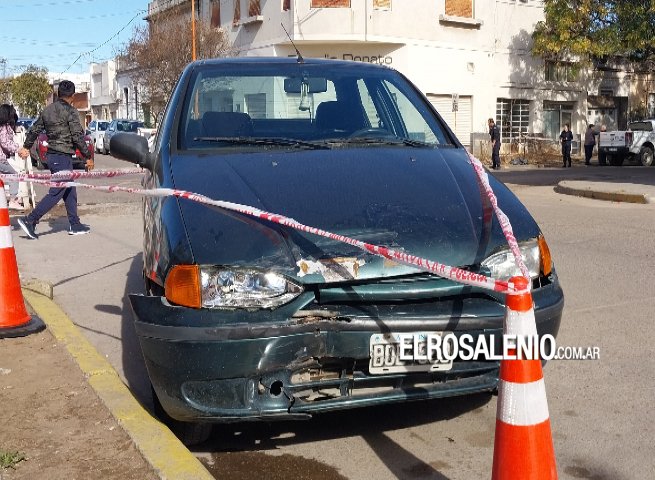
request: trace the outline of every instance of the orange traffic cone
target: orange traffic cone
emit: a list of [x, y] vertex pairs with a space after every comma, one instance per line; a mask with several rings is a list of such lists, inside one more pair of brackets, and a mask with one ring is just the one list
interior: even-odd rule
[[0, 180], [0, 338], [23, 336], [43, 330], [45, 326], [41, 320], [36, 317], [31, 317], [27, 312], [23, 298], [21, 289], [15, 252], [12, 239], [9, 213], [2, 180]]
[[[557, 472], [546, 395], [541, 363], [540, 359], [528, 360], [501, 360], [492, 475], [492, 480], [528, 480], [557, 479]], [[504, 327], [504, 334], [520, 336], [536, 336], [537, 332], [531, 295], [528, 289], [528, 280], [523, 277], [514, 277], [510, 280], [521, 293], [515, 294], [507, 294], [507, 306]]]

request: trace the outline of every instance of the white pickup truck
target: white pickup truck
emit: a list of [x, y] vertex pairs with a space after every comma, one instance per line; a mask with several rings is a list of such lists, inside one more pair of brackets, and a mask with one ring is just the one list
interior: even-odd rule
[[627, 131], [620, 131], [600, 132], [599, 145], [599, 151], [602, 156], [603, 152], [611, 165], [622, 165], [626, 158], [635, 159], [645, 166], [650, 166], [655, 164], [654, 160], [655, 142], [655, 119], [639, 121], [630, 123]]

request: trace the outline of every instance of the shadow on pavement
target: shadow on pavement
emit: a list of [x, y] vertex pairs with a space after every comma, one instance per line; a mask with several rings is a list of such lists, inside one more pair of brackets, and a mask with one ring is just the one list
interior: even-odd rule
[[410, 452], [384, 434], [382, 433], [373, 433], [362, 436], [368, 445], [396, 478], [428, 478], [438, 480], [448, 480], [448, 477], [442, 474], [431, 465], [419, 459]]
[[504, 183], [531, 186], [555, 186], [561, 181], [571, 180], [595, 182], [622, 183], [631, 183], [651, 186], [655, 186], [655, 168], [639, 166], [623, 166], [619, 167], [605, 166], [601, 167], [593, 163], [589, 166], [577, 165], [571, 168], [531, 168], [513, 167], [489, 173]]
[[287, 445], [357, 436], [367, 437], [375, 440], [381, 432], [398, 430], [451, 419], [486, 405], [492, 397], [490, 392], [465, 396], [363, 408], [319, 414], [308, 420], [264, 422], [249, 422], [229, 424], [217, 424], [209, 441], [193, 450], [206, 451], [273, 450]]
[[129, 388], [138, 401], [150, 411], [152, 411], [152, 402], [150, 384], [137, 335], [135, 331], [132, 310], [128, 295], [134, 293], [144, 293], [144, 289], [142, 273], [143, 265], [142, 253], [140, 253], [133, 258], [127, 274], [124, 294], [122, 299], [121, 322], [121, 335], [123, 360], [122, 361], [124, 374]]

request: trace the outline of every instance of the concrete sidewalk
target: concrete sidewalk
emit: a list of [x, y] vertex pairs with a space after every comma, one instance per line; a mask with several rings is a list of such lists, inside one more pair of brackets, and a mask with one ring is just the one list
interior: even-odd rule
[[[137, 401], [110, 364], [91, 344], [72, 321], [51, 299], [52, 286], [46, 282], [33, 279], [23, 282], [23, 295], [29, 310], [34, 312], [46, 325], [49, 332], [57, 342], [56, 347], [66, 350], [81, 372], [70, 372], [73, 377], [82, 373], [86, 381], [123, 430], [127, 433], [137, 449], [159, 478], [166, 479], [202, 479], [209, 480], [214, 478], [191, 452], [161, 423], [156, 419]], [[26, 395], [31, 395], [21, 403], [47, 403], [50, 392], [42, 390], [42, 402], [34, 398], [34, 389], [25, 388]], [[5, 339], [2, 344], [3, 357], [11, 357], [13, 339]], [[13, 418], [11, 422], [20, 422], [27, 427], [30, 423], [30, 418]], [[87, 458], [67, 458], [67, 463], [74, 462], [86, 463]], [[49, 365], [45, 364], [40, 367], [41, 372], [49, 372]], [[58, 423], [58, 418], [49, 418], [53, 425]], [[2, 442], [11, 443], [12, 438], [4, 438]], [[64, 378], [57, 377], [61, 383], [67, 384]], [[33, 361], [37, 364], [40, 357], [36, 355]], [[19, 465], [16, 471], [16, 479], [21, 470]], [[14, 396], [19, 390], [13, 388]], [[59, 375], [68, 376], [60, 371]], [[61, 411], [62, 417], [67, 414]], [[30, 429], [38, 425], [31, 425]]]
[[555, 189], [559, 193], [584, 197], [601, 200], [619, 202], [644, 204], [655, 203], [655, 186], [630, 183], [618, 183], [586, 181], [565, 180], [559, 182]]

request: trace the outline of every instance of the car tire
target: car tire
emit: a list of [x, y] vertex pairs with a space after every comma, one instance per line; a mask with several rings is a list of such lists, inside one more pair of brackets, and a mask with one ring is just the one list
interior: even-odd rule
[[615, 166], [622, 166], [623, 162], [624, 162], [624, 158], [623, 156], [613, 155], [608, 155], [608, 160], [610, 165]]
[[151, 389], [153, 404], [153, 409], [155, 414], [175, 435], [184, 445], [188, 447], [200, 444], [208, 440], [211, 435], [214, 426], [210, 423], [183, 422], [173, 419], [166, 413], [161, 404], [151, 384]]
[[646, 166], [652, 166], [655, 164], [654, 159], [654, 153], [653, 148], [646, 146], [642, 146], [640, 153], [640, 159], [641, 165]]

